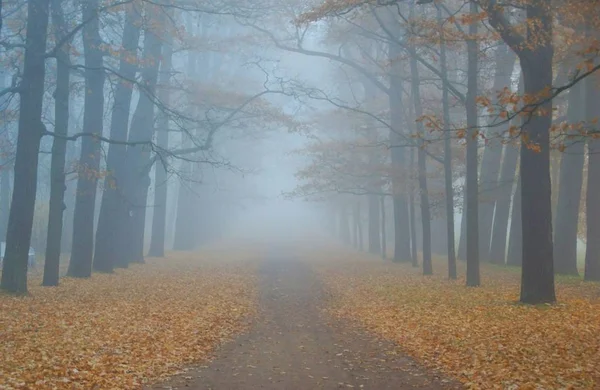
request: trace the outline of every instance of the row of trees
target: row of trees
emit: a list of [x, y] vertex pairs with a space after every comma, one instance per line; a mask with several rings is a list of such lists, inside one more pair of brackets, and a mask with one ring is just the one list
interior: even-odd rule
[[[292, 123], [291, 119], [265, 99], [266, 95], [282, 91], [271, 88], [264, 66], [243, 66], [250, 60], [260, 64], [260, 46], [251, 52], [235, 43], [246, 34], [245, 28], [234, 20], [234, 15], [250, 17], [261, 9], [245, 8], [243, 4], [216, 1], [199, 4], [137, 0], [111, 1], [30, 0], [8, 4], [2, 10], [2, 41], [5, 69], [14, 69], [10, 84], [1, 91], [4, 119], [3, 172], [14, 166], [12, 197], [4, 172], [0, 184], [0, 202], [3, 218], [10, 209], [6, 224], [6, 243], [0, 287], [6, 291], [19, 294], [27, 293], [27, 270], [39, 182], [49, 182], [48, 206], [47, 210], [47, 222], [43, 285], [52, 286], [59, 284], [61, 254], [70, 253], [67, 274], [74, 277], [89, 277], [94, 272], [112, 272], [115, 268], [143, 262], [147, 240], [150, 256], [164, 256], [166, 238], [167, 210], [171, 210], [175, 250], [190, 250], [219, 234], [219, 225], [227, 222], [233, 203], [249, 190], [239, 174], [259, 167], [255, 151], [266, 131]], [[64, 232], [72, 233], [71, 248], [61, 247]], [[77, 187], [67, 192], [70, 177]], [[179, 178], [179, 187], [174, 186], [173, 178]]]
[[[311, 196], [326, 194], [359, 220], [361, 212], [356, 197], [365, 197], [369, 218], [368, 241], [372, 252], [383, 252], [382, 227], [393, 237], [394, 261], [416, 262], [418, 237], [424, 274], [433, 273], [432, 254], [444, 242], [450, 278], [456, 278], [456, 257], [467, 260], [467, 285], [479, 285], [479, 261], [522, 265], [522, 301], [527, 303], [554, 302], [554, 273], [577, 273], [577, 237], [586, 239], [585, 279], [600, 279], [600, 249], [592, 238], [598, 234], [595, 199], [597, 188], [595, 105], [597, 101], [598, 5], [593, 0], [559, 1], [523, 0], [499, 3], [493, 0], [401, 1], [273, 1], [231, 2], [216, 0], [201, 3], [133, 1], [68, 3], [60, 0], [32, 0], [3, 7], [2, 48], [10, 80], [2, 91], [7, 144], [6, 167], [14, 162], [14, 183], [7, 228], [7, 243], [1, 287], [20, 294], [26, 291], [27, 260], [40, 178], [50, 177], [46, 257], [47, 285], [57, 284], [62, 226], [65, 197], [65, 178], [71, 171], [77, 178], [73, 207], [70, 275], [84, 277], [143, 260], [146, 218], [152, 216], [151, 254], [162, 255], [165, 239], [165, 210], [172, 209], [176, 222], [175, 249], [192, 249], [198, 238], [196, 226], [219, 208], [220, 196], [194, 207], [210, 181], [214, 187], [223, 185], [207, 166], [233, 168], [247, 165], [257, 133], [273, 127], [309, 128], [310, 145], [300, 153], [312, 161], [298, 176], [305, 182], [292, 195]], [[309, 66], [328, 70], [330, 76], [315, 83], [286, 75], [277, 62], [264, 62], [264, 54], [310, 59]], [[266, 98], [269, 93], [319, 109], [305, 113], [295, 106], [293, 118]], [[170, 176], [182, 178], [176, 202], [165, 201]], [[455, 248], [455, 210], [463, 208], [459, 246]], [[0, 207], [9, 199], [1, 176]], [[50, 156], [50, 176], [38, 161]], [[347, 212], [343, 212], [340, 225], [350, 227]], [[203, 231], [212, 234], [215, 226], [205, 223]], [[358, 244], [363, 230], [354, 222]], [[243, 158], [235, 163], [229, 161], [241, 151]], [[16, 134], [16, 149], [11, 148], [11, 134]], [[78, 153], [72, 168], [66, 162]], [[251, 62], [254, 73], [243, 65]]]
[[[377, 196], [393, 198], [394, 240], [394, 261], [415, 262], [416, 236], [420, 237], [423, 273], [432, 274], [432, 222], [444, 213], [449, 277], [456, 278], [456, 255], [467, 262], [467, 286], [480, 285], [479, 261], [522, 266], [521, 302], [535, 304], [555, 301], [554, 273], [577, 274], [577, 241], [586, 240], [585, 280], [600, 280], [600, 253], [594, 238], [598, 236], [596, 197], [600, 178], [596, 176], [598, 77], [598, 3], [593, 1], [553, 2], [534, 0], [501, 3], [487, 0], [459, 1], [382, 2], [329, 0], [298, 17], [298, 29], [326, 25], [327, 49], [319, 52], [290, 47], [283, 49], [304, 51], [308, 55], [325, 57], [339, 64], [345, 78], [340, 84], [353, 91], [349, 94], [339, 88], [336, 94], [321, 92], [314, 95], [336, 106], [332, 116], [349, 115], [350, 121], [321, 122], [316, 142], [303, 151], [314, 161], [298, 175], [304, 182], [293, 195], [310, 196], [327, 194], [338, 206], [341, 236], [349, 241], [348, 209], [357, 204], [356, 196], [367, 197], [369, 220], [369, 246], [374, 253], [381, 250], [378, 229], [381, 213], [376, 206]], [[455, 211], [463, 208], [458, 252], [455, 247]]]

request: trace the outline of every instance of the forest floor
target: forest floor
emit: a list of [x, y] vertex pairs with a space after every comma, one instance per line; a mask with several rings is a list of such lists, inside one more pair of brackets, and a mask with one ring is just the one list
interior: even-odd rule
[[306, 257], [313, 259], [313, 266], [332, 297], [328, 312], [334, 317], [357, 320], [362, 327], [379, 336], [395, 342], [400, 352], [407, 354], [426, 367], [436, 369], [461, 382], [466, 388], [483, 389], [598, 389], [600, 385], [600, 283], [583, 282], [579, 277], [557, 277], [556, 283], [558, 304], [532, 306], [519, 304], [520, 270], [516, 267], [504, 267], [481, 264], [481, 287], [471, 288], [465, 287], [465, 263], [458, 262], [459, 280], [448, 281], [446, 263], [440, 259], [434, 261], [434, 276], [423, 276], [421, 267], [415, 268], [408, 264], [394, 264], [369, 255], [332, 248], [328, 251], [314, 251]]
[[[193, 389], [440, 389], [470, 388], [475, 389], [596, 389], [600, 384], [600, 285], [573, 277], [557, 278], [558, 304], [534, 306], [518, 305], [519, 270], [482, 264], [482, 287], [466, 288], [464, 278], [449, 282], [444, 261], [434, 260], [434, 276], [423, 277], [420, 269], [329, 245], [306, 244], [276, 248], [228, 243], [192, 254], [173, 253], [164, 259], [148, 259], [147, 264], [84, 280], [64, 278], [58, 288], [42, 288], [36, 275], [30, 283], [31, 296], [18, 298], [0, 295], [0, 389], [32, 388], [89, 389]], [[464, 275], [464, 263], [459, 263], [459, 275]]]
[[352, 388], [359, 389], [442, 389], [459, 388], [458, 383], [441, 377], [436, 371], [424, 369], [408, 356], [398, 353], [392, 342], [379, 339], [355, 326], [351, 321], [331, 319], [324, 311], [328, 303], [328, 296], [307, 259], [286, 255], [291, 249], [273, 251], [259, 268], [259, 313], [249, 331], [216, 351], [211, 361], [202, 367], [190, 368], [187, 372], [147, 389], [191, 389], [195, 390], [222, 389], [287, 389], [291, 390]]
[[207, 358], [214, 348], [245, 329], [256, 310], [256, 260], [260, 255], [255, 253], [255, 248], [239, 250], [216, 247], [197, 253], [173, 253], [162, 259], [147, 259], [147, 264], [131, 266], [111, 274], [95, 274], [89, 279], [62, 278], [59, 287], [41, 287], [41, 275], [31, 275], [29, 286], [30, 296], [16, 297], [0, 294], [0, 389], [140, 389], [144, 381], [154, 382], [176, 374], [185, 366]]

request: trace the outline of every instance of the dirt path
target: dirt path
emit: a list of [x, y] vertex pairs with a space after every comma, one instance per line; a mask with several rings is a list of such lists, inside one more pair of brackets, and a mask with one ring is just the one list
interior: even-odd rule
[[149, 389], [209, 389], [222, 390], [245, 389], [325, 389], [355, 388], [360, 389], [431, 389], [458, 388], [457, 385], [419, 367], [409, 358], [389, 352], [394, 350], [393, 345], [375, 339], [346, 324], [328, 322], [325, 314], [321, 312], [325, 297], [317, 279], [308, 265], [298, 260], [278, 258], [264, 261], [261, 271], [261, 312], [248, 333], [225, 345], [216, 352], [214, 360], [206, 366], [194, 369], [163, 384], [153, 386]]

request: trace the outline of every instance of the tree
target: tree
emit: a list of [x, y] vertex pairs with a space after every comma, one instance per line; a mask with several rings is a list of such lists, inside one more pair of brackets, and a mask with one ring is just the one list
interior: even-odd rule
[[[441, 78], [443, 86], [442, 93], [444, 144], [444, 167], [446, 219], [448, 268], [448, 275], [449, 279], [457, 279], [456, 260], [454, 218], [454, 195], [452, 169], [451, 135], [450, 130], [450, 104], [449, 100], [447, 60], [445, 35], [443, 30], [440, 35], [440, 66]], [[443, 29], [443, 22], [441, 6], [437, 5], [437, 22]]]
[[[154, 208], [150, 247], [148, 255], [155, 257], [164, 257], [165, 237], [167, 205], [167, 167], [162, 164], [158, 164], [155, 168], [155, 185]], [[159, 98], [166, 105], [170, 105], [170, 83], [171, 79], [173, 47], [172, 38], [166, 38], [168, 39], [163, 46], [163, 51], [161, 65], [161, 72], [159, 81], [161, 89]], [[169, 145], [169, 119], [167, 115], [160, 112], [156, 130], [158, 146], [166, 150]]]
[[122, 43], [123, 50], [121, 51], [119, 65], [119, 73], [122, 77], [117, 83], [111, 115], [110, 136], [117, 143], [110, 144], [106, 159], [106, 167], [108, 174], [103, 187], [100, 209], [95, 239], [93, 266], [96, 271], [109, 273], [113, 271], [114, 266], [127, 266], [129, 258], [117, 257], [116, 247], [117, 233], [122, 217], [126, 210], [121, 193], [121, 187], [125, 179], [123, 173], [125, 162], [126, 145], [133, 90], [134, 85], [128, 80], [134, 80], [137, 69], [137, 56], [142, 18], [139, 10], [135, 3], [126, 6]]
[[504, 40], [519, 57], [524, 81], [524, 91], [530, 105], [526, 106], [524, 111], [527, 116], [521, 129], [525, 143], [521, 149], [520, 175], [522, 204], [522, 265], [521, 302], [532, 304], [555, 302], [553, 258], [550, 168], [549, 158], [550, 148], [549, 132], [551, 127], [552, 99], [548, 99], [553, 80], [552, 60], [554, 51], [552, 40], [552, 14], [547, 2], [539, 0], [529, 0], [526, 4], [527, 29], [525, 37], [516, 32], [504, 15], [496, 6], [495, 1], [485, 2], [484, 7], [489, 16], [489, 22], [500, 34]]
[[1, 282], [0, 287], [10, 293], [21, 294], [27, 293], [27, 268], [37, 184], [38, 152], [41, 138], [45, 130], [41, 120], [44, 87], [46, 46], [49, 15], [49, 0], [30, 0], [27, 5], [28, 14], [27, 19], [26, 45], [24, 59], [22, 80], [18, 90], [20, 94], [18, 136], [14, 172], [14, 190], [11, 202], [6, 241]]
[[[509, 219], [511, 202], [519, 153], [519, 149], [515, 145], [507, 144], [504, 148], [496, 199], [495, 211], [489, 257], [491, 263], [500, 265], [504, 265], [506, 261], [506, 252], [508, 233], [508, 223]], [[512, 221], [516, 224], [518, 220], [514, 219]], [[512, 206], [515, 207], [515, 202]]]
[[600, 195], [600, 140], [598, 140], [597, 121], [598, 117], [597, 112], [597, 105], [600, 100], [600, 90], [598, 86], [599, 77], [589, 77], [585, 83], [585, 104], [587, 125], [591, 136], [588, 142], [588, 162], [587, 183], [586, 206], [586, 224], [587, 228], [586, 235], [587, 239], [586, 246], [584, 278], [589, 281], [596, 281], [600, 280], [600, 243], [594, 238], [597, 237], [600, 231], [600, 208], [597, 201]]
[[402, 83], [401, 48], [395, 40], [390, 40], [388, 46], [389, 57], [391, 65], [389, 75], [390, 90], [389, 94], [390, 120], [390, 137], [391, 159], [392, 166], [397, 174], [401, 176], [393, 182], [394, 234], [394, 255], [393, 260], [396, 262], [405, 262], [414, 261], [411, 252], [410, 232], [409, 221], [408, 199], [405, 191], [401, 188], [403, 180], [406, 180], [406, 175], [402, 176], [400, 172], [404, 172], [407, 161], [402, 144], [404, 143], [401, 134], [404, 123], [401, 108], [403, 104], [402, 99]]
[[102, 39], [100, 35], [100, 23], [97, 15], [99, 7], [99, 0], [92, 0], [82, 5], [82, 13], [84, 21], [90, 20], [83, 26], [83, 40], [85, 63], [85, 96], [83, 126], [83, 132], [87, 134], [82, 141], [81, 154], [78, 165], [77, 195], [74, 212], [73, 235], [71, 254], [68, 270], [68, 275], [74, 277], [91, 277], [94, 241], [94, 222], [97, 182], [99, 177], [100, 155], [100, 143], [95, 139], [103, 134], [104, 91], [105, 73], [103, 67]]
[[[509, 122], [505, 121], [502, 117], [496, 115], [490, 119], [490, 127], [486, 135], [486, 145], [482, 157], [480, 179], [480, 196], [478, 201], [481, 211], [479, 215], [479, 251], [482, 259], [490, 261], [490, 248], [495, 205], [498, 194], [501, 156], [502, 152], [502, 138], [508, 129]], [[495, 73], [491, 92], [497, 96], [506, 88], [510, 89], [512, 75], [516, 56], [502, 41], [496, 50], [495, 57]], [[494, 98], [491, 104], [498, 105], [498, 98]]]
[[[423, 271], [424, 276], [433, 274], [431, 251], [431, 216], [429, 200], [429, 196], [427, 188], [427, 179], [426, 175], [427, 171], [425, 150], [424, 152], [425, 144], [423, 139], [424, 131], [422, 121], [417, 121], [417, 134], [420, 138], [421, 142], [417, 152], [417, 165], [419, 188], [421, 213], [422, 235]], [[414, 53], [410, 58], [411, 80], [411, 90], [416, 118], [421, 118], [423, 115], [419, 83], [420, 83], [416, 59]]]
[[[468, 79], [466, 108], [467, 120], [467, 128], [466, 187], [466, 236], [467, 286], [480, 286], [479, 263], [479, 240], [478, 211], [479, 207], [478, 200], [478, 169], [477, 152], [479, 135], [478, 132], [478, 126], [477, 107], [476, 103], [478, 87], [477, 79], [478, 57], [479, 53], [478, 46], [475, 36], [477, 33], [477, 26], [476, 22], [471, 22], [469, 26], [469, 37], [467, 41], [468, 67]], [[477, 12], [477, 8], [475, 4], [470, 2], [470, 14], [474, 16]]]
[[578, 275], [577, 262], [577, 240], [579, 213], [583, 180], [584, 151], [585, 142], [579, 133], [577, 122], [584, 119], [582, 114], [585, 110], [584, 90], [582, 82], [572, 88], [569, 94], [567, 118], [571, 126], [565, 142], [565, 152], [561, 159], [560, 168], [559, 190], [556, 211], [556, 228], [554, 234], [554, 269], [556, 273]]
[[[55, 134], [58, 136], [53, 139], [51, 169], [51, 183], [45, 259], [44, 266], [44, 275], [42, 284], [46, 286], [56, 286], [59, 282], [59, 272], [63, 226], [64, 196], [66, 188], [65, 177], [65, 166], [67, 142], [63, 137], [68, 134], [70, 81], [70, 58], [69, 53], [70, 45], [66, 44], [58, 48], [56, 56], [56, 89], [54, 93], [55, 105]], [[51, 11], [56, 40], [60, 42], [66, 37], [67, 29], [62, 8], [62, 0], [51, 0]]]
[[130, 144], [127, 149], [125, 163], [126, 167], [125, 171], [126, 175], [122, 185], [123, 196], [129, 207], [122, 224], [119, 239], [118, 251], [122, 251], [122, 256], [127, 256], [131, 262], [144, 263], [144, 236], [148, 191], [150, 184], [150, 148], [142, 145], [130, 145], [136, 143], [150, 143], [154, 133], [154, 100], [162, 47], [162, 42], [158, 35], [158, 29], [164, 26], [164, 13], [155, 6], [148, 6], [147, 11], [150, 20], [156, 23], [147, 23], [144, 33], [143, 67], [141, 71], [141, 76], [143, 88], [140, 92], [140, 96], [132, 120], [128, 138]]

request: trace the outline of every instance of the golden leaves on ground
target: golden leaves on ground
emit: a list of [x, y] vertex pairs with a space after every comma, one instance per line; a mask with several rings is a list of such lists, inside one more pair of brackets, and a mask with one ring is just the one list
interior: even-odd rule
[[111, 275], [96, 274], [89, 280], [63, 279], [59, 288], [30, 287], [31, 296], [23, 298], [0, 296], [0, 388], [71, 389], [139, 389], [144, 381], [154, 381], [177, 371], [184, 365], [203, 359], [218, 344], [243, 328], [244, 319], [253, 313], [256, 299], [253, 261], [238, 254], [237, 261], [226, 261], [217, 252], [198, 254], [173, 254], [164, 259], [148, 259], [148, 264], [134, 266]]
[[[355, 319], [368, 329], [381, 336], [396, 341], [402, 350], [427, 366], [439, 369], [463, 382], [469, 389], [542, 389], [558, 388], [569, 389], [596, 388], [600, 387], [600, 284], [584, 283], [576, 278], [559, 279], [557, 292], [560, 304], [533, 307], [517, 304], [520, 280], [518, 270], [483, 265], [482, 288], [466, 288], [463, 279], [452, 283], [443, 276], [422, 277], [420, 269], [404, 265], [385, 263], [378, 259], [370, 258], [365, 262], [365, 255], [337, 252], [338, 262], [321, 262], [315, 266], [333, 296], [331, 312], [338, 316]], [[438, 271], [443, 267], [442, 263], [436, 263]]]

